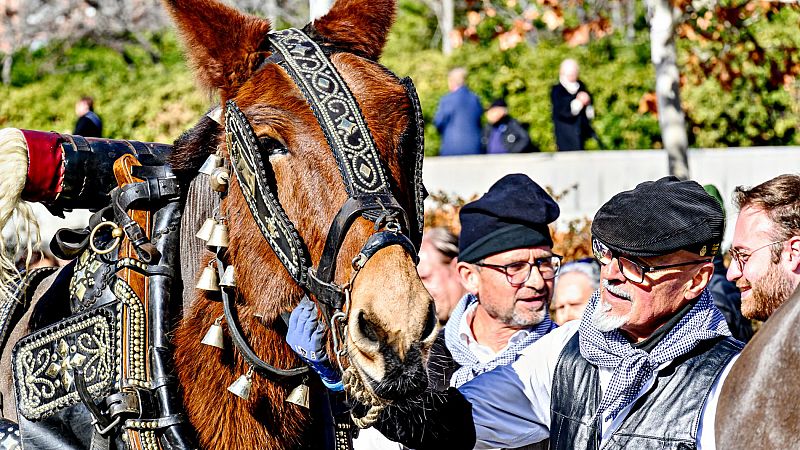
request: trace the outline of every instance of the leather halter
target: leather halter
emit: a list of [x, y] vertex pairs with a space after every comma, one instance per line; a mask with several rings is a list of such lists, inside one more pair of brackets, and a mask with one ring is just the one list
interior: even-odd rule
[[[413, 235], [418, 246], [422, 231], [422, 212], [425, 193], [421, 180], [421, 173], [423, 153], [421, 111], [413, 84], [408, 78], [401, 81], [409, 96], [415, 111], [414, 121], [409, 125], [413, 130], [414, 167], [411, 175], [415, 188], [415, 222], [411, 224], [405, 211], [391, 193], [388, 179], [370, 131], [354, 97], [338, 72], [320, 47], [301, 30], [288, 29], [269, 34], [273, 54], [267, 61], [279, 64], [290, 76], [303, 94], [315, 115], [337, 162], [348, 197], [331, 224], [320, 261], [316, 269], [312, 267], [307, 246], [286, 214], [278, 198], [275, 175], [271, 166], [263, 163], [261, 145], [251, 125], [234, 100], [226, 102], [225, 124], [227, 144], [233, 168], [251, 213], [266, 240], [295, 282], [307, 293], [311, 293], [321, 305], [324, 318], [333, 333], [338, 333], [331, 318], [344, 307], [349, 284], [339, 285], [333, 282], [338, 254], [348, 231], [359, 216], [372, 221], [376, 232], [370, 236], [353, 262], [354, 276], [378, 250], [398, 244], [417, 262], [417, 248], [407, 235]], [[233, 340], [244, 354], [251, 353], [245, 341]]]

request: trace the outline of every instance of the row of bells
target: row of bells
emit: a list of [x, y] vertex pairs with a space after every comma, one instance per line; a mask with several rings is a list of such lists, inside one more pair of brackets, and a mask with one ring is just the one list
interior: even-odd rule
[[[234, 267], [230, 265], [225, 268], [222, 279], [218, 281], [218, 274], [213, 260], [203, 270], [196, 286], [199, 289], [210, 291], [219, 291], [221, 287], [236, 288]], [[213, 218], [207, 218], [196, 234], [196, 237], [206, 242], [209, 247], [229, 247], [228, 230], [223, 220], [219, 221]], [[211, 188], [218, 192], [226, 192], [230, 174], [227, 168], [222, 167], [222, 159], [217, 155], [210, 155], [199, 171], [209, 176]], [[242, 375], [227, 388], [228, 391], [245, 400], [249, 400], [254, 371], [251, 367], [246, 374]], [[202, 344], [221, 349], [225, 349], [223, 331], [221, 324], [222, 317], [218, 317], [201, 340]], [[309, 388], [305, 383], [301, 383], [287, 395], [286, 401], [309, 409]]]
[[212, 260], [211, 264], [203, 269], [196, 285], [196, 288], [207, 291], [220, 291], [220, 287], [236, 288], [235, 273], [235, 268], [231, 265], [226, 267], [223, 274], [222, 279], [218, 279], [218, 274], [215, 268]]

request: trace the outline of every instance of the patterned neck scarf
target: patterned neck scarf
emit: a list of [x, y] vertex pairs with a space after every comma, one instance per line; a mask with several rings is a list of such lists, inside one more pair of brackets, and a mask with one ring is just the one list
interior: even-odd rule
[[490, 361], [485, 363], [480, 363], [478, 359], [470, 350], [467, 344], [460, 339], [459, 332], [460, 325], [465, 318], [464, 315], [471, 305], [479, 300], [473, 294], [468, 294], [459, 301], [448, 320], [445, 331], [445, 339], [446, 345], [453, 358], [460, 366], [454, 373], [450, 381], [451, 386], [458, 387], [479, 375], [500, 366], [509, 364], [515, 361], [522, 350], [549, 332], [557, 327], [546, 312], [543, 320], [529, 331], [528, 335], [507, 347]]
[[643, 386], [659, 366], [689, 352], [702, 341], [723, 336], [731, 336], [723, 315], [713, 304], [712, 296], [706, 288], [697, 302], [649, 353], [635, 348], [622, 335], [618, 330], [603, 332], [596, 329], [592, 322], [593, 313], [599, 302], [600, 290], [596, 291], [591, 298], [581, 321], [579, 329], [580, 354], [590, 363], [596, 366], [614, 369], [610, 382], [603, 395], [596, 417], [600, 417], [608, 409], [612, 420], [635, 399]]

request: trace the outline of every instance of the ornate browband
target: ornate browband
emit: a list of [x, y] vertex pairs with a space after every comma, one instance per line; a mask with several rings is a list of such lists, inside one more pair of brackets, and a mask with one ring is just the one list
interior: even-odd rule
[[305, 97], [323, 130], [330, 147], [335, 154], [348, 193], [351, 197], [366, 193], [388, 193], [388, 182], [378, 156], [378, 152], [361, 111], [348, 87], [321, 48], [300, 30], [292, 28], [270, 33], [270, 42], [273, 49], [283, 57], [282, 66], [292, 78]]

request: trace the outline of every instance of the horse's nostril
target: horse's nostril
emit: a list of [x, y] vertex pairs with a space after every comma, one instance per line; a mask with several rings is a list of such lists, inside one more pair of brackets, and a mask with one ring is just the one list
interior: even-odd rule
[[361, 333], [364, 337], [374, 342], [378, 342], [379, 338], [374, 326], [366, 317], [362, 310], [358, 315], [358, 326]]
[[420, 339], [425, 340], [431, 336], [432, 334], [436, 332], [437, 319], [436, 314], [434, 302], [430, 302], [429, 309], [426, 320]]

